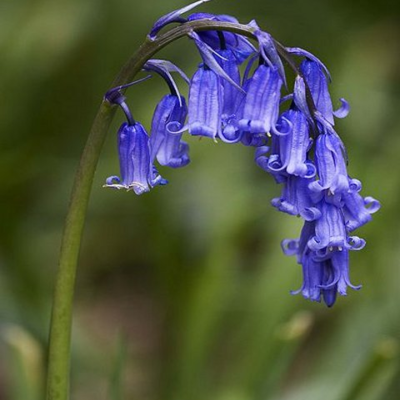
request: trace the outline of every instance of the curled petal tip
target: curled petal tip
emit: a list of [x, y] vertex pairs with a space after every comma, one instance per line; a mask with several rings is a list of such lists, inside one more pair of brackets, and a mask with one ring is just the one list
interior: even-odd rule
[[292, 256], [297, 254], [299, 250], [299, 240], [297, 239], [283, 239], [281, 243], [281, 247], [284, 254], [288, 256]]
[[340, 108], [338, 110], [334, 111], [333, 112], [334, 116], [338, 118], [344, 118], [349, 114], [350, 110], [350, 106], [348, 102], [343, 98], [340, 98], [340, 100], [342, 104]]
[[365, 197], [364, 202], [365, 206], [370, 214], [372, 214], [378, 211], [381, 207], [381, 203], [377, 200], [374, 198], [370, 196], [366, 196], [368, 197]]
[[348, 238], [348, 243], [349, 249], [354, 250], [360, 250], [364, 248], [366, 244], [366, 241], [356, 236], [352, 236]]

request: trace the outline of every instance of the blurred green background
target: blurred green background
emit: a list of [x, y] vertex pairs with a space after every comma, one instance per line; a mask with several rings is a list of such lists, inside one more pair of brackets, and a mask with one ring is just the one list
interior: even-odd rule
[[[170, 184], [143, 196], [101, 188], [106, 177], [118, 173], [115, 133], [124, 116], [119, 112], [108, 137], [96, 175], [81, 254], [76, 295], [73, 336], [72, 399], [212, 400], [400, 400], [399, 348], [400, 332], [400, 242], [399, 205], [400, 187], [399, 14], [396, 1], [315, 0], [245, 1], [218, 0], [202, 6], [201, 11], [232, 14], [245, 24], [253, 18], [285, 45], [307, 48], [326, 62], [333, 76], [331, 91], [336, 107], [343, 96], [353, 105], [351, 115], [336, 126], [348, 148], [350, 175], [363, 181], [363, 194], [377, 197], [383, 205], [373, 222], [358, 232], [368, 242], [366, 249], [351, 255], [352, 282], [364, 284], [362, 290], [339, 299], [333, 310], [288, 293], [301, 285], [301, 270], [294, 260], [281, 254], [280, 241], [285, 237], [297, 237], [302, 221], [276, 212], [268, 202], [281, 191], [253, 161], [253, 149], [190, 138], [192, 164], [181, 170], [160, 169]], [[43, 398], [46, 349], [52, 293], [62, 227], [75, 170], [89, 129], [104, 92], [124, 62], [140, 44], [154, 21], [161, 15], [185, 5], [186, 1], [138, 0], [1, 0], [0, 5], [0, 142], [1, 203], [0, 248], [0, 399], [34, 400]], [[166, 91], [166, 85], [156, 78], [129, 90], [129, 100], [135, 117], [148, 125], [156, 103]], [[191, 43], [184, 38], [160, 53], [192, 75], [199, 59]]]

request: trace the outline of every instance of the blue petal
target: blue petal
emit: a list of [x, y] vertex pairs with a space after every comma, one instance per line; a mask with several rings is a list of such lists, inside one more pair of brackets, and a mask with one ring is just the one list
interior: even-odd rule
[[219, 78], [214, 71], [202, 66], [197, 70], [192, 79], [189, 92], [189, 132], [193, 135], [197, 135], [210, 137], [214, 139], [221, 133], [221, 120], [223, 96], [222, 87]]
[[324, 271], [322, 263], [315, 260], [312, 253], [308, 250], [300, 254], [299, 262], [302, 266], [303, 272], [303, 282], [302, 287], [297, 291], [291, 293], [296, 294], [301, 293], [303, 297], [312, 301], [320, 302], [321, 296], [321, 290], [320, 286], [323, 281], [323, 275]]
[[104, 100], [107, 101], [112, 104], [120, 104], [125, 101], [125, 97], [121, 92], [121, 90], [123, 90], [138, 83], [144, 82], [145, 81], [151, 78], [151, 75], [149, 75], [145, 77], [127, 84], [121, 85], [113, 88], [107, 91], [104, 96]]
[[147, 61], [143, 67], [143, 69], [149, 71], [153, 71], [157, 73], [164, 78], [170, 88], [172, 94], [175, 94], [179, 99], [181, 98], [179, 90], [170, 72], [176, 72], [184, 79], [186, 83], [190, 83], [189, 79], [183, 71], [174, 64], [168, 61], [156, 59], [152, 59]]
[[225, 50], [219, 50], [218, 52], [221, 56], [221, 58], [217, 58], [217, 61], [225, 72], [236, 85], [234, 87], [231, 83], [224, 79], [221, 82], [223, 89], [223, 103], [222, 118], [223, 122], [224, 122], [235, 116], [238, 102], [244, 95], [242, 90], [237, 89], [240, 85], [240, 74], [238, 61], [234, 55], [232, 50], [227, 49]]
[[[308, 186], [311, 180], [294, 176], [287, 176], [283, 186], [281, 198], [272, 199], [272, 205], [280, 211], [293, 215], [302, 215], [304, 219], [311, 221], [319, 218], [321, 214], [319, 210], [314, 207], [309, 193]], [[271, 168], [270, 163], [267, 167]]]
[[228, 124], [224, 126], [223, 130], [219, 134], [218, 136], [223, 142], [228, 143], [237, 143], [242, 140], [242, 138], [244, 133], [243, 132], [238, 130], [235, 124], [229, 123]]
[[295, 80], [294, 90], [293, 95], [293, 99], [294, 103], [299, 110], [305, 115], [310, 122], [313, 122], [313, 117], [311, 111], [307, 102], [307, 97], [306, 88], [304, 80], [302, 76], [297, 76]]
[[378, 201], [371, 197], [367, 197], [364, 199], [359, 193], [350, 191], [344, 198], [344, 212], [346, 223], [347, 228], [349, 232], [351, 232], [363, 225], [367, 223], [372, 219], [371, 214], [379, 210], [380, 204]]
[[222, 59], [224, 58], [204, 42], [200, 38], [198, 34], [192, 31], [189, 35], [194, 40], [203, 60], [205, 65], [240, 91], [243, 91], [239, 84], [232, 79], [224, 70], [216, 60], [214, 55]]
[[181, 141], [182, 133], [171, 132], [171, 128], [180, 129], [184, 123], [187, 115], [187, 109], [184, 97], [179, 98], [174, 95], [166, 95], [161, 100], [157, 106], [153, 117], [150, 141], [151, 149], [151, 159], [157, 158], [158, 162], [162, 165], [174, 168], [182, 167], [188, 164], [190, 160], [188, 154], [189, 149], [187, 144]]
[[328, 83], [326, 77], [323, 72], [319, 63], [305, 59], [300, 65], [300, 70], [302, 74], [310, 89], [313, 100], [316, 108], [328, 122], [334, 126], [333, 111], [332, 103], [328, 89]]
[[[256, 50], [249, 40], [241, 35], [226, 31], [222, 32], [212, 31], [197, 32], [201, 40], [215, 50], [221, 49], [221, 33], [223, 36], [225, 47], [233, 52], [239, 64], [246, 60], [250, 55], [256, 52]], [[203, 19], [208, 19], [218, 21], [234, 23], [239, 23], [237, 19], [228, 15], [215, 15], [207, 13], [195, 13], [188, 17], [188, 21]]]
[[346, 165], [342, 150], [342, 143], [338, 136], [330, 134], [322, 134], [317, 137], [315, 154], [317, 169], [319, 180], [311, 183], [309, 187], [314, 194], [315, 201], [318, 201], [323, 191], [327, 190], [327, 201], [332, 202], [338, 205], [341, 200], [343, 195], [349, 191], [349, 182]]
[[[287, 137], [289, 147], [286, 154], [287, 162], [286, 170], [288, 174], [303, 177], [310, 177], [310, 164], [307, 159], [308, 151], [310, 147], [309, 126], [306, 118], [303, 113], [298, 110], [292, 109], [284, 113], [285, 118], [291, 122], [292, 126], [291, 133]], [[315, 167], [313, 169], [315, 172]]]
[[122, 124], [118, 132], [118, 149], [120, 165], [121, 178], [115, 177], [108, 178], [105, 187], [122, 188], [128, 190], [132, 190], [139, 195], [150, 190], [150, 188], [157, 184], [161, 184], [162, 180], [161, 176], [154, 176], [153, 166], [150, 159], [150, 153], [149, 138], [143, 126], [139, 123], [135, 121], [134, 125]]
[[349, 276], [349, 253], [346, 249], [342, 251], [334, 252], [332, 256], [332, 264], [335, 270], [339, 274], [339, 278], [337, 286], [337, 290], [339, 294], [345, 296], [347, 293], [347, 287], [351, 287], [353, 290], [357, 290], [361, 289], [361, 285], [356, 286], [351, 284]]
[[364, 198], [364, 203], [369, 213], [372, 214], [378, 211], [381, 207], [381, 203], [377, 200], [370, 196], [368, 196]]
[[325, 65], [315, 56], [311, 53], [303, 49], [296, 47], [285, 47], [286, 51], [290, 53], [298, 56], [305, 57], [313, 61], [319, 65], [324, 71], [330, 82], [331, 80], [331, 76], [329, 71]]
[[171, 12], [163, 16], [159, 19], [156, 22], [153, 26], [148, 36], [152, 40], [154, 40], [160, 30], [167, 25], [174, 22], [184, 22], [181, 17], [181, 15], [210, 0], [200, 0], [195, 2], [180, 9]]
[[256, 133], [261, 133], [268, 134], [275, 127], [278, 117], [279, 112], [280, 92], [282, 81], [278, 73], [276, 68], [271, 68], [261, 64], [255, 71], [253, 76], [248, 82], [247, 93], [241, 109], [238, 112], [240, 117], [239, 122], [239, 128], [245, 132]]
[[285, 255], [289, 256], [296, 255], [298, 254], [299, 246], [299, 240], [297, 239], [284, 239], [281, 243], [281, 248]]
[[308, 243], [309, 248], [314, 251], [326, 249], [330, 251], [347, 247], [347, 239], [345, 223], [343, 216], [343, 214], [339, 208], [332, 204], [323, 201], [317, 206], [321, 213], [321, 217], [316, 222], [315, 231], [315, 235]]
[[350, 110], [350, 106], [348, 102], [343, 98], [340, 98], [340, 100], [342, 104], [340, 108], [338, 110], [334, 111], [333, 112], [334, 116], [338, 118], [344, 118], [349, 114]]
[[286, 87], [286, 79], [284, 67], [282, 61], [277, 52], [274, 41], [271, 35], [263, 31], [257, 26], [254, 34], [258, 41], [261, 55], [266, 62], [271, 66], [275, 66], [278, 70], [281, 78]]

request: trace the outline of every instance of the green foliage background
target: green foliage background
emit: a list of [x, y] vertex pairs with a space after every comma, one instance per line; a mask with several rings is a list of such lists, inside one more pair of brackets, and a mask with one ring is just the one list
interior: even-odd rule
[[[233, 14], [246, 23], [254, 18], [283, 44], [309, 49], [327, 64], [333, 76], [332, 98], [345, 97], [353, 107], [350, 116], [336, 125], [349, 151], [351, 175], [364, 181], [363, 194], [378, 197], [383, 209], [359, 233], [369, 243], [362, 252], [351, 254], [351, 280], [364, 285], [361, 291], [340, 299], [332, 310], [288, 293], [301, 285], [301, 270], [293, 258], [287, 258], [279, 251], [281, 238], [297, 236], [302, 221], [276, 212], [268, 203], [280, 192], [269, 176], [254, 165], [252, 149], [190, 138], [192, 164], [181, 170], [161, 170], [171, 184], [140, 197], [101, 188], [106, 177], [118, 172], [115, 132], [123, 118], [119, 112], [103, 151], [94, 184], [78, 273], [73, 340], [72, 399], [269, 400], [396, 400], [400, 398], [399, 351], [400, 330], [399, 295], [400, 282], [399, 195], [400, 190], [399, 53], [399, 13], [394, 0], [374, 2], [336, 0], [216, 1], [203, 6], [202, 11]], [[186, 1], [138, 0], [2, 0], [0, 4], [0, 172], [1, 176], [0, 275], [0, 399], [34, 400], [43, 398], [46, 349], [52, 291], [63, 221], [77, 162], [99, 102], [122, 64], [137, 49], [153, 22], [164, 13], [184, 5]], [[149, 125], [154, 107], [167, 88], [156, 78], [129, 90], [129, 100], [136, 118]], [[181, 40], [160, 54], [192, 74], [200, 60], [189, 40]]]

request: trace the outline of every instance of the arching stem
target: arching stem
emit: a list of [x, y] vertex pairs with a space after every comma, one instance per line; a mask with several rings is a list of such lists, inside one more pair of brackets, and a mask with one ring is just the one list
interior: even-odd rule
[[[69, 394], [70, 356], [73, 301], [77, 264], [87, 208], [95, 172], [104, 141], [115, 112], [115, 107], [110, 105], [107, 101], [103, 101], [95, 118], [91, 129], [76, 173], [62, 239], [58, 270], [56, 279], [50, 328], [48, 359], [47, 388], [46, 387], [47, 400], [68, 400]], [[206, 20], [190, 21], [159, 36], [153, 41], [148, 38], [121, 70], [114, 81], [112, 87], [123, 85], [133, 80], [135, 76], [152, 56], [165, 46], [193, 31], [212, 30], [227, 31], [247, 36], [252, 38], [254, 29], [246, 25], [235, 24], [224, 22]], [[297, 74], [297, 68], [290, 56], [279, 43], [277, 47], [280, 54]]]

